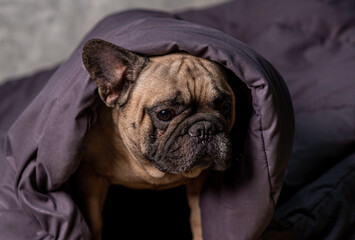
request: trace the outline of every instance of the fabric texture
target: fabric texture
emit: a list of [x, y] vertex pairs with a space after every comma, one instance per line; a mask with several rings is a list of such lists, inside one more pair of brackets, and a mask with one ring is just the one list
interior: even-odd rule
[[353, 189], [355, 182], [355, 47], [355, 2], [348, 0], [325, 1], [317, 0], [307, 1], [275, 0], [269, 1], [239, 0], [208, 9], [181, 13], [180, 17], [192, 21], [219, 29], [244, 42], [267, 58], [283, 76], [289, 88], [295, 111], [295, 140], [280, 199], [274, 214], [288, 224], [279, 224], [270, 229], [270, 239], [290, 239], [290, 235], [298, 239], [355, 239], [355, 195]]
[[[85, 70], [81, 58], [81, 50], [85, 41], [94, 38], [99, 38], [140, 54], [151, 56], [181, 51], [218, 62], [234, 75], [230, 82], [237, 99], [237, 122], [232, 134], [237, 148], [241, 148], [241, 156], [235, 160], [232, 168], [223, 173], [212, 172], [203, 190], [200, 203], [202, 214], [203, 234], [205, 240], [221, 239], [260, 239], [272, 219], [281, 188], [294, 137], [294, 116], [289, 92], [281, 76], [269, 62], [234, 37], [213, 28], [198, 24], [193, 11], [174, 15], [159, 12], [143, 11], [130, 11], [111, 15], [104, 19], [84, 38], [82, 42], [69, 58], [59, 68], [28, 78], [6, 84], [0, 87], [0, 145], [0, 239], [90, 239], [90, 232], [70, 192], [70, 179], [79, 166], [82, 154], [85, 134], [96, 121], [96, 101], [99, 101], [95, 85]], [[219, 10], [226, 11], [235, 5], [225, 5]], [[208, 16], [211, 10], [201, 11], [201, 17]], [[239, 132], [246, 132], [242, 139]]]

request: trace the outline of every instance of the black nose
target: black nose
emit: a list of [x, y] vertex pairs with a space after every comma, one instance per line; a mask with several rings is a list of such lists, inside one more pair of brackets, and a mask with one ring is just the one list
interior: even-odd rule
[[206, 121], [202, 121], [194, 124], [189, 128], [188, 132], [191, 137], [198, 137], [202, 139], [207, 139], [211, 136], [215, 134], [216, 128], [214, 124], [210, 122]]

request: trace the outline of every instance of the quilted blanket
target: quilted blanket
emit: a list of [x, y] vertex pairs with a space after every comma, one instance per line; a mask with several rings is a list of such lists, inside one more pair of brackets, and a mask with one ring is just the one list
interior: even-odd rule
[[[132, 51], [148, 56], [159, 55], [182, 51], [218, 62], [236, 76], [230, 83], [237, 97], [237, 122], [232, 134], [234, 143], [241, 153], [229, 170], [223, 173], [213, 171], [204, 187], [201, 198], [203, 233], [205, 240], [226, 239], [353, 239], [355, 235], [355, 195], [352, 190], [355, 183], [355, 67], [355, 10], [355, 4], [349, 0], [337, 1], [293, 1], [287, 0], [257, 1], [238, 0], [207, 9], [186, 11], [173, 14], [148, 11], [131, 11], [114, 14], [102, 20], [87, 35], [68, 59], [59, 67], [22, 79], [6, 83], [0, 87], [0, 239], [90, 239], [90, 231], [76, 204], [75, 195], [71, 190], [71, 178], [80, 164], [85, 134], [95, 122], [97, 94], [96, 87], [86, 72], [81, 59], [82, 44], [89, 39], [100, 38]], [[111, 187], [104, 211], [104, 239], [143, 239], [191, 239], [188, 225], [188, 211], [182, 187], [162, 192], [138, 191], [117, 187]], [[241, 93], [240, 86], [247, 89]]]

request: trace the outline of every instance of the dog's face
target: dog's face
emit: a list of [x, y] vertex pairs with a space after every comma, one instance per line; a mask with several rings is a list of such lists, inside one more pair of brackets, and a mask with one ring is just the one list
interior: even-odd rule
[[223, 68], [213, 62], [183, 53], [178, 53], [155, 57], [147, 58], [133, 53], [101, 40], [91, 40], [84, 45], [83, 56], [84, 63], [91, 77], [97, 85], [100, 96], [107, 106], [112, 108], [117, 116], [116, 121], [117, 131], [121, 136], [126, 147], [135, 160], [153, 176], [158, 176], [166, 173], [179, 174], [189, 177], [196, 177], [203, 169], [225, 170], [231, 164], [232, 146], [228, 134], [234, 124], [234, 97], [233, 92], [227, 82], [226, 74]]

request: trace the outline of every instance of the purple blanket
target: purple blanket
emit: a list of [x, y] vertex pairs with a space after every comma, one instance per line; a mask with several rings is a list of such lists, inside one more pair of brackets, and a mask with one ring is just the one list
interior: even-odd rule
[[[75, 203], [75, 198], [70, 189], [70, 179], [80, 163], [83, 138], [94, 122], [96, 113], [95, 103], [98, 99], [95, 85], [90, 79], [81, 61], [82, 43], [91, 38], [100, 38], [135, 52], [149, 56], [182, 51], [218, 62], [234, 73], [236, 78], [230, 83], [237, 95], [239, 119], [233, 132], [235, 147], [242, 147], [242, 157], [225, 173], [212, 173], [206, 184], [200, 200], [204, 240], [267, 239], [351, 239], [355, 236], [353, 228], [355, 221], [355, 197], [350, 188], [355, 182], [355, 155], [354, 151], [355, 133], [355, 109], [354, 6], [351, 1], [326, 2], [322, 1], [244, 1], [232, 2], [205, 10], [189, 11], [173, 15], [146, 11], [132, 11], [111, 15], [100, 22], [86, 37], [69, 59], [57, 69], [0, 86], [0, 239], [89, 239], [90, 235], [87, 225]], [[177, 194], [170, 192], [169, 204], [150, 205], [169, 213], [146, 221], [156, 233], [156, 239], [186, 239], [174, 238], [172, 231], [160, 238], [162, 231], [161, 222], [168, 222], [178, 232], [183, 226], [175, 212], [180, 193], [178, 189]], [[111, 213], [117, 202], [107, 202], [106, 222], [114, 226], [106, 236], [117, 239], [122, 233], [121, 224], [115, 225], [124, 216], [123, 212]], [[128, 190], [119, 189], [121, 194], [135, 197], [119, 203], [126, 209], [134, 209], [150, 200]], [[241, 40], [264, 55], [280, 71], [289, 87], [295, 110], [296, 129], [294, 138], [293, 110], [287, 87], [281, 77], [271, 64], [236, 38]], [[295, 141], [281, 194], [278, 200], [293, 141]], [[131, 233], [131, 240], [142, 228], [138, 224]], [[240, 84], [247, 87], [247, 94], [238, 91]], [[270, 222], [274, 215], [283, 221]], [[146, 232], [142, 231], [140, 237], [149, 238]], [[117, 189], [113, 189], [111, 194], [113, 200]]]
[[183, 12], [180, 16], [185, 19], [217, 28], [244, 42], [267, 58], [283, 76], [289, 88], [295, 111], [295, 141], [289, 164], [285, 176], [283, 189], [274, 214], [286, 224], [283, 228], [279, 225], [272, 229], [273, 235], [271, 239], [290, 239], [291, 235], [298, 239], [355, 239], [355, 170], [355, 5], [355, 1], [347, 0], [324, 1], [320, 0], [274, 0], [268, 1], [250, 0], [239, 0], [205, 10]]
[[[202, 196], [201, 203], [205, 239], [216, 239], [217, 232], [225, 232], [229, 236], [224, 239], [252, 239], [260, 236], [272, 218], [273, 212], [281, 187], [283, 175], [290, 152], [293, 138], [293, 113], [288, 91], [281, 77], [266, 60], [237, 40], [223, 33], [210, 28], [177, 19], [171, 15], [161, 13], [138, 11], [133, 11], [110, 16], [102, 21], [85, 37], [85, 41], [92, 38], [100, 38], [111, 42], [129, 50], [150, 56], [179, 51], [183, 51], [219, 62], [234, 73], [250, 90], [253, 110], [246, 126], [247, 136], [243, 141], [245, 145], [242, 163], [224, 174], [217, 173], [212, 174]], [[0, 232], [3, 238], [12, 239], [86, 239], [90, 236], [87, 226], [67, 189], [71, 176], [77, 169], [82, 152], [82, 144], [85, 133], [92, 124], [95, 117], [94, 103], [97, 99], [96, 88], [83, 67], [80, 45], [72, 55], [52, 76], [34, 99], [16, 118], [8, 130], [4, 128], [6, 135], [2, 137], [1, 167], [1, 209]], [[9, 105], [28, 90], [18, 90], [12, 92], [9, 97], [1, 100], [1, 104]], [[8, 91], [5, 84], [1, 91]], [[243, 93], [236, 92], [237, 97]], [[230, 83], [234, 85], [241, 83]]]

